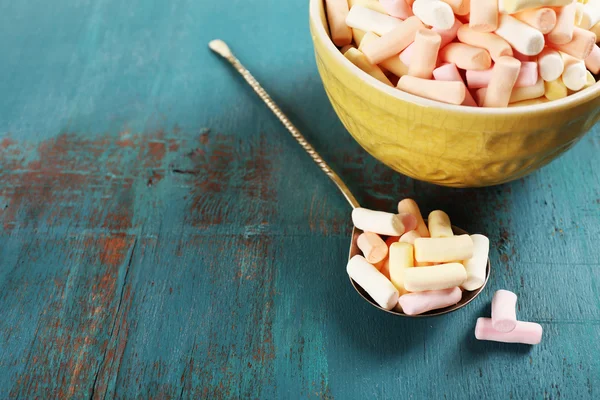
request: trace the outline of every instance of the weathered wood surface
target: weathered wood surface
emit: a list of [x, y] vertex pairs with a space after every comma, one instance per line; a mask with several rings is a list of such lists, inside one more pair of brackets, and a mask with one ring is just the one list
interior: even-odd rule
[[[281, 398], [438, 398], [591, 399], [600, 397], [600, 131], [597, 127], [566, 155], [543, 170], [512, 184], [482, 190], [451, 190], [417, 182], [392, 173], [363, 152], [342, 128], [327, 100], [316, 72], [308, 31], [306, 1], [225, 2], [136, 0], [60, 1], [0, 1], [0, 398]], [[441, 318], [412, 320], [390, 317], [363, 303], [348, 284], [344, 269], [350, 230], [349, 209], [343, 198], [233, 72], [207, 51], [206, 43], [217, 36], [227, 41], [367, 206], [391, 209], [397, 199], [413, 195], [427, 211], [435, 207], [447, 210], [457, 225], [491, 237], [493, 273], [488, 289], [469, 308]], [[544, 324], [544, 342], [534, 348], [477, 342], [472, 335], [476, 317], [488, 314], [492, 292], [503, 287], [519, 293], [519, 317]]]

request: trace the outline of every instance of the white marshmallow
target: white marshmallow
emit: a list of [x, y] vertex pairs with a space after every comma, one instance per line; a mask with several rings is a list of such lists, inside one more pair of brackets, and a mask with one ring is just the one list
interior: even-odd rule
[[451, 263], [425, 267], [416, 267], [406, 269], [404, 275], [404, 288], [410, 292], [417, 292], [448, 289], [456, 286], [460, 286], [467, 279], [467, 275], [464, 266], [459, 263]]
[[414, 293], [410, 293], [400, 296], [398, 303], [404, 313], [408, 315], [418, 315], [429, 311], [447, 307], [457, 304], [462, 299], [462, 291], [457, 287], [441, 290], [429, 291]]
[[380, 307], [386, 310], [392, 310], [398, 303], [399, 293], [390, 281], [372, 265], [368, 263], [364, 257], [357, 255], [351, 258], [347, 265], [347, 273], [359, 286], [367, 292]]
[[373, 32], [380, 36], [384, 35], [402, 24], [402, 21], [388, 15], [377, 12], [363, 6], [355, 5], [350, 10], [346, 19], [346, 23], [349, 27], [367, 32]]
[[498, 290], [494, 295], [492, 301], [491, 313], [492, 327], [499, 332], [507, 333], [513, 331], [515, 328], [517, 323], [516, 314], [517, 295], [512, 292], [505, 290]]
[[587, 71], [584, 60], [579, 60], [569, 56], [563, 53], [562, 55], [565, 62], [565, 67], [564, 71], [562, 75], [562, 80], [565, 86], [569, 89], [573, 91], [578, 91], [584, 88], [587, 82]]
[[589, 29], [600, 21], [600, 2], [596, 1], [590, 1], [586, 4], [582, 4], [582, 22], [578, 25], [584, 29]]
[[467, 275], [467, 280], [461, 285], [465, 290], [470, 291], [476, 290], [482, 287], [485, 282], [488, 262], [489, 250], [489, 238], [479, 234], [475, 234], [470, 236], [473, 242], [474, 247], [473, 256], [463, 262]]
[[400, 216], [396, 214], [370, 210], [363, 208], [357, 208], [352, 211], [352, 220], [355, 227], [366, 232], [371, 232], [387, 236], [400, 236], [406, 232]]
[[413, 4], [412, 9], [414, 14], [425, 24], [435, 28], [444, 30], [449, 29], [454, 25], [455, 19], [454, 13], [450, 5], [440, 0], [416, 0]]
[[564, 62], [559, 52], [546, 47], [539, 55], [538, 58], [538, 66], [540, 74], [543, 80], [549, 82], [553, 81], [557, 79], [563, 74], [564, 70]]
[[521, 54], [531, 56], [539, 54], [543, 50], [545, 42], [543, 34], [534, 28], [520, 21], [509, 15], [501, 14], [499, 17], [499, 26], [495, 33], [506, 41], [516, 50]]

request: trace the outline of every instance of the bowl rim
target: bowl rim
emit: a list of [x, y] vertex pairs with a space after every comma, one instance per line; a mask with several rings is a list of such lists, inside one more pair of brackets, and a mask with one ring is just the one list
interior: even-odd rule
[[421, 106], [460, 113], [484, 116], [521, 116], [525, 114], [539, 112], [555, 112], [589, 102], [600, 95], [600, 81], [590, 87], [559, 100], [554, 100], [543, 104], [527, 105], [517, 107], [497, 108], [470, 107], [459, 105], [453, 105], [427, 99], [407, 93], [385, 84], [374, 78], [357, 67], [346, 58], [333, 43], [322, 22], [319, 5], [324, 9], [323, 0], [310, 0], [309, 7], [309, 17], [311, 25], [315, 27], [312, 34], [313, 43], [316, 39], [315, 33], [324, 44], [326, 48], [347, 70], [365, 83], [394, 98]]

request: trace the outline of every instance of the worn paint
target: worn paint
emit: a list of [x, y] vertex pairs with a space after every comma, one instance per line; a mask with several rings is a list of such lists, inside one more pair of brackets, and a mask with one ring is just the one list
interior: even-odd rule
[[[305, 1], [223, 2], [106, 0], [87, 7], [65, 1], [46, 3], [14, 2], [0, 6], [0, 74], [0, 126], [0, 398], [268, 398], [468, 398], [598, 398], [600, 389], [600, 269], [597, 239], [600, 235], [600, 132], [597, 128], [562, 158], [530, 177], [497, 188], [455, 190], [436, 187], [395, 174], [362, 151], [343, 129], [328, 102], [317, 75], [307, 27]], [[491, 236], [493, 272], [489, 288], [465, 310], [432, 320], [409, 320], [383, 315], [364, 303], [349, 286], [344, 269], [350, 230], [349, 205], [235, 74], [202, 46], [213, 37], [225, 38], [319, 151], [343, 177], [364, 206], [393, 210], [399, 197], [415, 197], [425, 213], [439, 207], [447, 211], [458, 226]], [[543, 323], [545, 340], [534, 348], [479, 342], [472, 337], [476, 317], [488, 314], [491, 294], [502, 287], [519, 293], [519, 318]]]

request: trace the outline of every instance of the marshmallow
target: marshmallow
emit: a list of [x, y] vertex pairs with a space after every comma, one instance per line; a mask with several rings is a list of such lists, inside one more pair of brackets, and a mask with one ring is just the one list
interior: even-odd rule
[[475, 330], [475, 335], [478, 340], [483, 340], [510, 343], [519, 343], [533, 345], [539, 344], [541, 342], [543, 331], [542, 326], [536, 323], [518, 321], [514, 330], [508, 333], [499, 332], [492, 327], [492, 320], [489, 318], [478, 318]]
[[346, 23], [349, 27], [361, 30], [366, 32], [371, 31], [379, 35], [383, 35], [391, 31], [401, 25], [402, 21], [391, 16], [374, 11], [371, 9], [360, 5], [356, 5], [351, 7], [346, 19]]
[[401, 214], [406, 213], [411, 214], [416, 217], [417, 223], [417, 227], [415, 228], [421, 237], [430, 237], [429, 231], [424, 221], [420, 210], [416, 202], [412, 199], [407, 198], [399, 202], [398, 207], [398, 212]]
[[382, 14], [386, 14], [387, 12], [385, 8], [380, 2], [379, 0], [348, 0], [348, 1], [350, 8], [351, 8], [355, 6], [361, 6], [372, 10]]
[[399, 292], [389, 280], [373, 266], [367, 262], [365, 258], [359, 255], [355, 255], [347, 264], [347, 273], [362, 289], [366, 291], [377, 304], [382, 308], [386, 310], [392, 310], [397, 304], [399, 296]]
[[332, 41], [336, 46], [341, 47], [350, 44], [352, 40], [352, 32], [345, 21], [349, 11], [348, 3], [347, 0], [327, 0], [325, 1], [330, 32]]
[[427, 80], [410, 76], [402, 76], [399, 81], [397, 87], [405, 92], [425, 98], [451, 104], [460, 105], [464, 101], [466, 94], [465, 86], [460, 82], [448, 82]]
[[459, 260], [467, 260], [473, 257], [474, 251], [474, 245], [473, 241], [469, 235], [463, 235], [444, 238], [420, 238], [416, 239], [414, 244], [415, 256], [415, 260], [421, 262], [429, 262], [440, 263], [451, 262]]
[[500, 12], [508, 14], [513, 14], [524, 10], [537, 8], [542, 6], [553, 7], [557, 7], [564, 6], [569, 4], [574, 0], [501, 0], [499, 3]]
[[462, 264], [458, 263], [443, 264], [426, 267], [418, 267], [406, 269], [404, 275], [404, 288], [410, 292], [420, 292], [434, 290], [440, 290], [452, 288], [456, 286], [460, 286], [467, 278], [466, 272]]
[[455, 287], [449, 289], [410, 293], [400, 296], [398, 303], [406, 315], [418, 315], [426, 312], [451, 306], [460, 302], [462, 295], [460, 288]]
[[597, 37], [596, 42], [598, 43], [600, 40], [600, 23], [596, 23], [592, 28], [591, 26], [590, 31], [594, 33], [596, 36]]
[[[386, 70], [391, 72], [399, 77], [408, 74], [408, 68], [397, 56], [393, 56], [389, 58], [380, 62], [378, 65]], [[366, 44], [374, 40], [379, 38], [379, 36], [372, 32], [367, 32], [362, 39], [362, 40], [358, 50], [362, 50]]]
[[564, 83], [563, 83], [562, 79], [557, 79], [553, 81], [544, 81], [545, 89], [545, 93], [544, 95], [546, 99], [551, 100], [557, 100], [568, 96], [568, 90]]
[[455, 14], [459, 16], [464, 16], [469, 14], [470, 10], [470, 0], [441, 0], [444, 2], [448, 4], [452, 9], [454, 13]]
[[472, 291], [481, 288], [485, 282], [488, 262], [489, 248], [489, 238], [479, 234], [475, 234], [471, 236], [474, 248], [472, 257], [464, 261], [463, 262], [467, 275], [467, 280], [462, 284], [463, 290]]
[[357, 245], [360, 250], [367, 261], [372, 264], [376, 264], [382, 261], [387, 257], [388, 253], [388, 247], [385, 242], [381, 239], [379, 235], [371, 232], [365, 232], [358, 236]]
[[400, 237], [399, 242], [406, 243], [413, 245], [414, 245], [414, 243], [415, 239], [423, 237], [417, 232], [419, 231], [412, 230], [414, 231], [409, 231]]
[[[451, 81], [460, 82], [464, 84], [463, 80], [455, 65], [456, 64], [449, 63], [437, 68], [433, 71], [433, 75], [435, 80], [442, 81]], [[463, 106], [477, 107], [477, 104], [468, 90], [465, 90], [465, 99], [462, 104]]]
[[383, 72], [379, 67], [370, 63], [367, 59], [362, 52], [354, 48], [350, 48], [343, 54], [347, 59], [360, 69], [386, 85], [393, 86], [389, 80]]
[[559, 78], [562, 74], [564, 70], [564, 62], [559, 52], [546, 47], [539, 55], [537, 60], [538, 64], [539, 71], [541, 76], [544, 81], [554, 81]]
[[343, 46], [340, 50], [341, 53], [344, 54], [350, 49], [353, 48], [355, 49], [356, 47], [354, 45], [350, 44], [350, 45]]
[[435, 210], [430, 213], [428, 217], [428, 225], [430, 236], [434, 238], [453, 237], [454, 235], [451, 223], [448, 215], [443, 211], [439, 210]]
[[573, 31], [573, 36], [570, 42], [563, 44], [549, 43], [549, 46], [557, 50], [570, 55], [578, 59], [583, 60], [589, 56], [596, 42], [596, 35], [592, 32], [575, 27]]
[[503, 56], [513, 56], [513, 51], [509, 43], [497, 35], [492, 33], [478, 32], [472, 29], [467, 25], [462, 25], [458, 30], [457, 34], [458, 38], [461, 42], [475, 47], [479, 47], [487, 50], [494, 61]]
[[596, 82], [595, 78], [591, 72], [590, 71], [586, 71], [586, 83], [584, 87], [585, 88], [591, 87], [592, 86], [596, 84]]
[[412, 244], [397, 242], [390, 245], [389, 266], [390, 280], [401, 295], [407, 292], [404, 286], [404, 278], [406, 270], [414, 267], [413, 248]]
[[517, 323], [516, 314], [517, 295], [512, 292], [505, 290], [498, 290], [494, 295], [492, 300], [491, 313], [492, 327], [499, 332], [505, 333], [512, 332], [515, 328]]
[[401, 236], [405, 231], [404, 225], [402, 219], [399, 215], [379, 211], [375, 211], [363, 208], [357, 208], [352, 211], [352, 220], [355, 227], [364, 231], [365, 232], [371, 232], [387, 236]]
[[450, 29], [453, 25], [455, 21], [455, 17], [451, 7], [442, 1], [438, 0], [415, 0], [412, 6], [412, 10], [415, 16], [416, 16], [425, 24], [440, 29]]
[[509, 15], [501, 14], [499, 18], [499, 26], [495, 33], [504, 39], [516, 50], [525, 55], [529, 55], [530, 56], [539, 54], [544, 49], [544, 37], [542, 33], [534, 28]]
[[555, 28], [557, 21], [557, 17], [556, 13], [553, 9], [549, 8], [540, 8], [538, 9], [532, 9], [523, 11], [513, 15], [515, 18], [529, 25], [538, 30], [543, 34], [547, 34]]
[[359, 29], [351, 28], [353, 36], [354, 41], [356, 45], [360, 47], [361, 44], [363, 39], [367, 32], [363, 31]]
[[589, 29], [596, 24], [600, 22], [600, 2], [595, 1], [593, 2], [589, 2], [582, 7], [582, 20], [586, 22], [579, 26], [585, 29]]
[[397, 18], [405, 19], [413, 15], [412, 10], [405, 0], [380, 0], [380, 4], [386, 11], [390, 15]]
[[469, 25], [471, 29], [480, 32], [492, 32], [498, 28], [498, 0], [476, 0], [471, 3], [470, 8], [470, 20]]
[[412, 61], [409, 66], [408, 75], [426, 79], [431, 79], [433, 75], [433, 70], [435, 69], [439, 50], [441, 42], [441, 36], [433, 31], [423, 28], [416, 32], [414, 44], [415, 46]]
[[[536, 62], [526, 62], [520, 63], [520, 70], [514, 87], [525, 87], [534, 85], [538, 79], [538, 66]], [[500, 61], [499, 59], [495, 66], [491, 69], [483, 71], [466, 71], [466, 76], [468, 87], [471, 89], [484, 87], [488, 86], [492, 76], [493, 70]], [[508, 57], [514, 60], [519, 61], [512, 57]]]
[[573, 91], [578, 91], [582, 89], [585, 85], [587, 81], [586, 69], [584, 61], [577, 59], [566, 54], [562, 52], [562, 56], [565, 64], [565, 68], [562, 77], [562, 81], [567, 88]]
[[[456, 38], [458, 29], [463, 25], [460, 21], [456, 20], [454, 25], [448, 30], [444, 30], [433, 28], [431, 30], [439, 34], [441, 38], [440, 48], [442, 48], [453, 41]], [[415, 43], [413, 43], [406, 48], [406, 49], [402, 51], [400, 55], [400, 59], [404, 64], [409, 65], [411, 60], [414, 49]]]
[[557, 11], [557, 21], [555, 26], [552, 31], [548, 34], [547, 38], [549, 43], [560, 44], [565, 44], [571, 41], [573, 36], [573, 31], [575, 27], [575, 15], [577, 7], [577, 3], [573, 1], [570, 4], [563, 7]]
[[[540, 77], [535, 85], [526, 87], [516, 88], [513, 89], [509, 102], [509, 103], [513, 103], [520, 102], [525, 100], [536, 99], [544, 96], [545, 90], [544, 81]], [[483, 102], [488, 88], [481, 88], [476, 91], [475, 96], [477, 101], [479, 105], [483, 105]]]
[[392, 56], [398, 54], [414, 41], [415, 35], [418, 30], [424, 27], [418, 18], [413, 16], [408, 18], [397, 27], [377, 39], [364, 45], [363, 52], [371, 64], [376, 64], [387, 59]]
[[522, 101], [509, 104], [508, 108], [520, 107], [532, 105], [535, 105], [547, 103], [549, 100], [544, 97], [540, 97], [540, 98], [525, 100]]
[[451, 43], [440, 50], [439, 54], [441, 62], [454, 63], [458, 68], [470, 70], [484, 70], [491, 67], [491, 58], [489, 54], [486, 50], [461, 43]]

